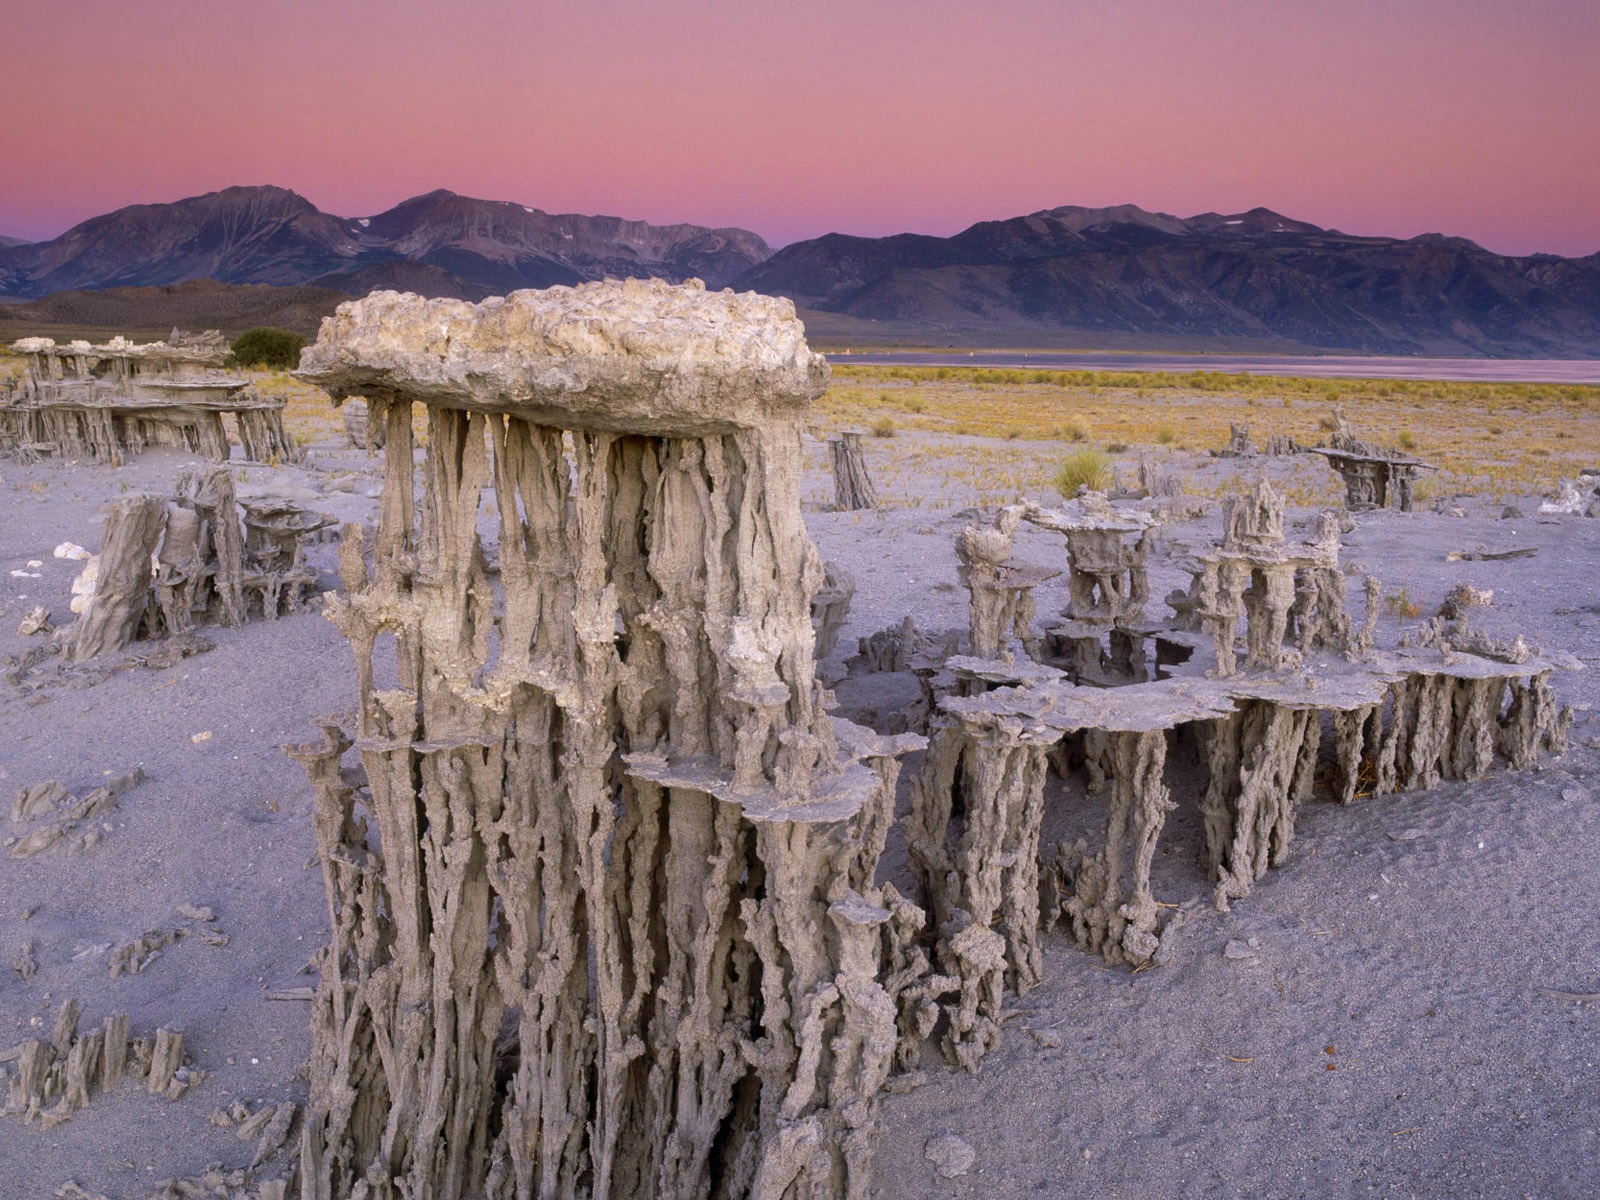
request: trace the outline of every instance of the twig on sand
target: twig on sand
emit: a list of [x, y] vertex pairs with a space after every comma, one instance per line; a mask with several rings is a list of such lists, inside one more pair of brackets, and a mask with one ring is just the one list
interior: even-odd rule
[[1547, 998], [1577, 1003], [1595, 1001], [1600, 1001], [1600, 992], [1588, 993], [1581, 993], [1544, 988], [1534, 988], [1536, 993]]
[[1200, 1046], [1202, 1052], [1215, 1055], [1233, 1063], [1244, 1064], [1252, 1063], [1255, 1059], [1253, 1056], [1249, 1057], [1244, 1057], [1236, 1056], [1222, 1052], [1210, 1047]]

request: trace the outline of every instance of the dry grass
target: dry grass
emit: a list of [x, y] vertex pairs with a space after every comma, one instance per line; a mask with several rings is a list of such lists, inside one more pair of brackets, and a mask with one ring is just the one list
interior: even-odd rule
[[[261, 394], [283, 396], [286, 401], [284, 417], [286, 427], [302, 445], [320, 441], [342, 442], [345, 436], [342, 411], [334, 406], [327, 393], [282, 371], [248, 370], [243, 373], [249, 376]], [[427, 413], [425, 407], [417, 405], [412, 412], [417, 443], [426, 445], [427, 440]]]
[[[1593, 463], [1585, 449], [1600, 440], [1600, 387], [1399, 380], [1314, 379], [1193, 372], [1034, 371], [981, 368], [834, 365], [834, 382], [818, 406], [818, 423], [825, 432], [890, 419], [900, 431], [920, 430], [968, 439], [996, 439], [993, 457], [976, 441], [955, 453], [953, 469], [969, 468], [987, 483], [984, 494], [1001, 495], [1005, 481], [1029, 492], [1048, 489], [1061, 444], [1091, 442], [1109, 451], [1152, 454], [1183, 446], [1194, 452], [1227, 444], [1230, 423], [1249, 423], [1258, 442], [1282, 433], [1308, 444], [1323, 441], [1334, 405], [1340, 406], [1358, 436], [1406, 449], [1441, 469], [1421, 481], [1416, 493], [1423, 502], [1442, 495], [1475, 494], [1499, 500], [1553, 489], [1556, 480]], [[1293, 503], [1327, 503], [1339, 495], [1332, 473], [1318, 462], [1306, 472], [1297, 467], [1290, 498]], [[1190, 484], [1198, 494], [1223, 494], [1229, 484], [1215, 471]], [[1017, 444], [1023, 439], [1059, 444], [1036, 452]]]
[[1071, 451], [1061, 462], [1052, 481], [1056, 489], [1063, 497], [1072, 498], [1082, 487], [1101, 492], [1110, 484], [1113, 464], [1111, 457], [1103, 451], [1091, 446], [1080, 446]]
[[325, 392], [282, 371], [248, 370], [243, 372], [250, 377], [257, 390], [264, 395], [285, 397], [286, 403], [284, 416], [286, 428], [303, 444], [343, 437], [343, 416]]

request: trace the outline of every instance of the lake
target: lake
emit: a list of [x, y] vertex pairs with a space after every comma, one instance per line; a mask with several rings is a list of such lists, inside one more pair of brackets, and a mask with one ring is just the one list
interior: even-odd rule
[[1287, 356], [1108, 354], [1042, 351], [1032, 352], [998, 351], [889, 351], [829, 354], [829, 361], [836, 364], [984, 367], [1051, 370], [1211, 372], [1308, 377], [1378, 378], [1501, 382], [1600, 384], [1600, 360], [1422, 358], [1366, 356]]

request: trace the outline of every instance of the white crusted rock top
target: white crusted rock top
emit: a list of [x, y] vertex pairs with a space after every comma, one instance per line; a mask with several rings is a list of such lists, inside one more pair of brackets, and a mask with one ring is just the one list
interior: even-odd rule
[[782, 411], [798, 412], [819, 395], [828, 382], [826, 360], [810, 351], [790, 300], [749, 293], [708, 292], [697, 279], [678, 286], [658, 280], [628, 280], [521, 291], [475, 303], [382, 291], [342, 305], [322, 325], [317, 342], [303, 352], [299, 375], [339, 398], [355, 395], [516, 414], [539, 423], [574, 428], [675, 435], [700, 435], [760, 426]]
[[221, 366], [231, 350], [227, 339], [216, 330], [199, 334], [183, 334], [174, 330], [178, 337], [139, 344], [119, 335], [104, 343], [93, 344], [81, 339], [60, 343], [49, 337], [27, 337], [14, 342], [9, 347], [13, 353], [65, 359], [79, 357], [98, 359], [146, 359], [159, 362], [197, 363], [206, 366]]

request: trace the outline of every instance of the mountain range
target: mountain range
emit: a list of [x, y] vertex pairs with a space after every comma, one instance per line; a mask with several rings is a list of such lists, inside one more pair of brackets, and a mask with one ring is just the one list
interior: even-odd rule
[[[835, 315], [869, 336], [873, 327], [922, 330], [931, 341], [958, 331], [968, 340], [1060, 335], [1244, 340], [1295, 348], [1375, 353], [1600, 358], [1600, 254], [1582, 258], [1497, 255], [1465, 239], [1432, 234], [1408, 239], [1347, 235], [1265, 210], [1180, 218], [1127, 205], [1109, 208], [1062, 207], [977, 225], [948, 238], [908, 234], [873, 239], [833, 233], [774, 251], [754, 232], [563, 214], [435, 190], [365, 219], [330, 216], [290, 190], [273, 187], [237, 187], [172, 203], [132, 206], [83, 222], [51, 241], [24, 244], [0, 237], [0, 297], [22, 302], [63, 292], [147, 289], [110, 307], [129, 310], [178, 296], [190, 305], [227, 291], [172, 287], [194, 279], [291, 289], [302, 322], [341, 297], [386, 288], [474, 299], [507, 291], [609, 277], [653, 276], [788, 295], [804, 310]], [[259, 288], [229, 303], [241, 312], [270, 308], [272, 293]], [[84, 311], [88, 298], [55, 297], [57, 312]], [[12, 303], [0, 311], [15, 320], [38, 306]]]

